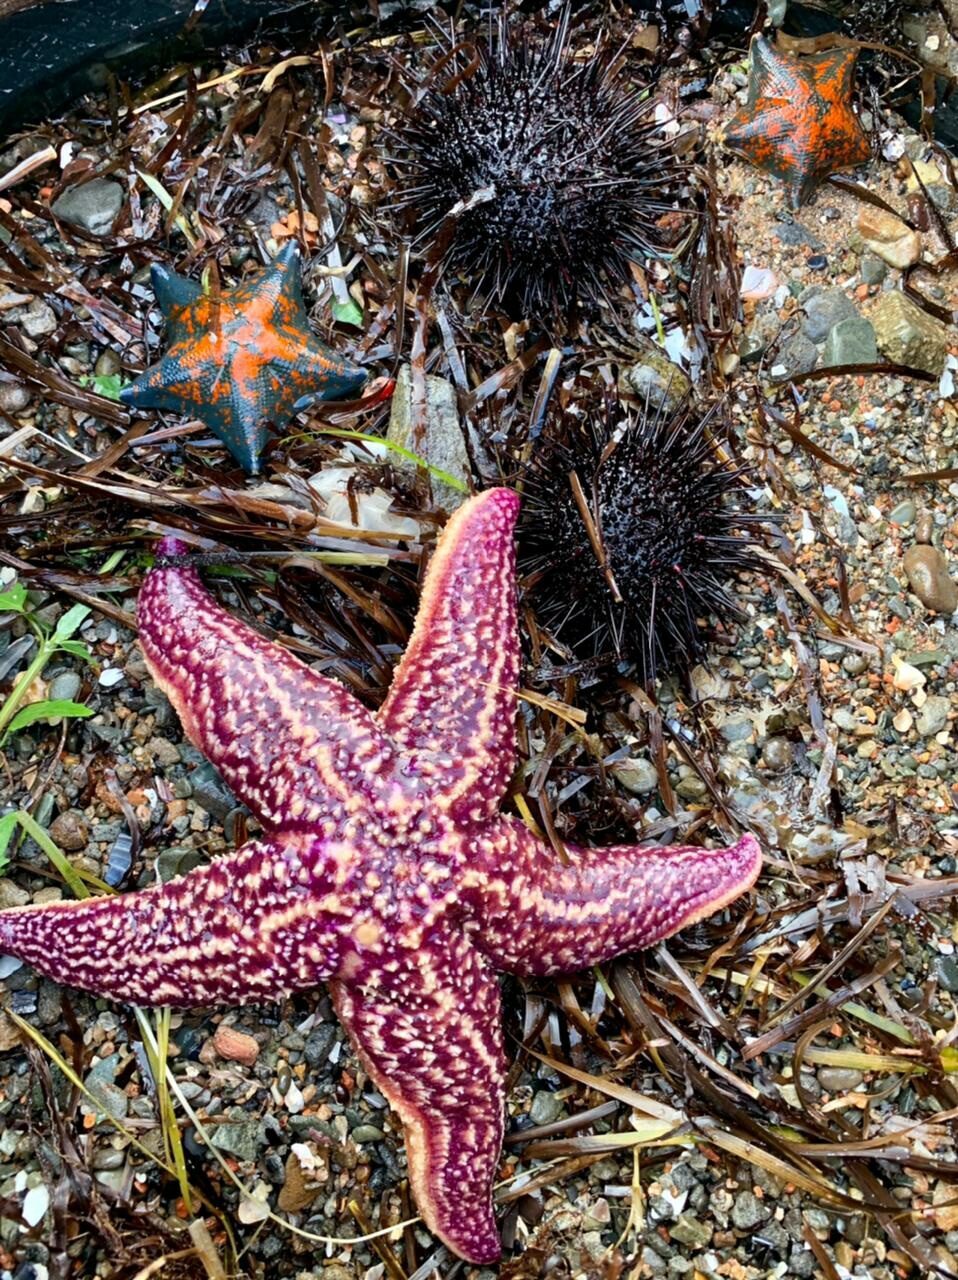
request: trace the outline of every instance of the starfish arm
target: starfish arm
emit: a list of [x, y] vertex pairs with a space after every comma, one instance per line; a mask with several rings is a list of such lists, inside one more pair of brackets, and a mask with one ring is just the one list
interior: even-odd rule
[[494, 814], [514, 768], [516, 695], [519, 660], [516, 606], [514, 528], [519, 506], [518, 495], [500, 487], [474, 496], [453, 515], [442, 535], [427, 573], [415, 628], [377, 722], [411, 760], [411, 767], [423, 776], [441, 777], [442, 801], [457, 819], [482, 821]]
[[192, 1006], [274, 1000], [293, 990], [314, 985], [337, 970], [341, 930], [353, 903], [335, 893], [334, 869], [319, 840], [296, 836], [252, 843], [184, 876], [136, 893], [8, 909], [0, 912], [0, 953], [19, 957], [56, 981], [120, 1001], [151, 1005]]
[[[279, 645], [268, 641], [218, 606], [205, 589], [196, 570], [188, 565], [161, 565], [146, 575], [138, 603], [139, 638], [150, 673], [175, 707], [192, 742], [216, 765], [230, 786], [265, 826], [292, 828], [317, 827], [361, 810], [381, 785], [392, 753], [370, 714], [343, 687], [317, 674]], [[188, 549], [170, 537], [159, 544], [159, 556], [180, 556]]]
[[500, 1257], [500, 1243], [492, 1208], [492, 1187], [501, 1152], [504, 1110], [505, 1070], [498, 985], [493, 970], [461, 934], [442, 937], [432, 933], [416, 949], [408, 948], [359, 982], [329, 984], [335, 1007], [368, 1073], [403, 1122], [411, 1187], [426, 1225], [458, 1255], [474, 1263], [492, 1263]]
[[592, 850], [566, 844], [569, 862], [565, 865], [518, 821], [504, 818], [498, 826], [473, 839], [468, 879], [475, 910], [475, 943], [498, 969], [521, 974], [567, 973], [611, 959], [622, 953], [646, 947], [717, 911], [747, 891], [757, 878], [763, 860], [757, 841], [749, 834], [727, 848], [617, 846]]

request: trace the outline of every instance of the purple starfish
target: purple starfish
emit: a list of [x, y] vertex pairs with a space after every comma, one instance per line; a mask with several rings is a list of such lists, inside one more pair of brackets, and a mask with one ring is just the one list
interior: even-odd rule
[[458, 1254], [472, 1262], [490, 1263], [501, 1255], [491, 1196], [503, 1131], [505, 1070], [497, 973], [563, 974], [651, 944], [732, 902], [756, 881], [762, 854], [751, 835], [724, 849], [622, 846], [593, 851], [567, 845], [567, 863], [498, 806], [513, 773], [517, 680], [519, 667], [513, 534], [519, 499], [507, 489], [493, 489], [468, 501], [449, 522], [431, 563], [415, 628], [385, 704], [374, 716], [347, 692], [227, 613], [211, 599], [194, 568], [171, 562], [187, 549], [173, 538], [164, 539], [139, 599], [140, 639], [150, 670], [177, 710], [189, 737], [213, 761], [268, 834], [184, 877], [131, 895], [0, 911], [0, 950], [19, 956], [57, 980], [126, 1002], [188, 1006], [278, 999], [293, 990], [326, 982], [362, 1062], [404, 1124], [410, 1179], [424, 1221]]

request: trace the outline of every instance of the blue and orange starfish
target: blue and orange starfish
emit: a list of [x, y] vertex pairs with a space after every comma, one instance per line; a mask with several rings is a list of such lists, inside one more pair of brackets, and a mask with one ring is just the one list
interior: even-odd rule
[[247, 472], [256, 475], [270, 424], [285, 426], [300, 401], [348, 398], [360, 390], [367, 374], [316, 340], [310, 329], [302, 296], [300, 257], [295, 243], [290, 241], [271, 263], [234, 288], [218, 296], [204, 293], [200, 284], [157, 265], [151, 271], [156, 297], [167, 323], [170, 344], [164, 357], [121, 392], [121, 399], [130, 406], [170, 410], [198, 417], [213, 431]]
[[772, 173], [786, 184], [791, 205], [799, 208], [831, 174], [866, 163], [872, 152], [852, 103], [852, 96], [857, 50], [848, 46], [799, 58], [779, 51], [764, 36], [756, 36], [751, 45], [747, 103], [728, 123], [724, 139], [726, 145], [760, 168]]
[[507, 489], [492, 489], [470, 500], [451, 519], [432, 558], [414, 631], [383, 707], [374, 716], [347, 692], [225, 612], [209, 596], [177, 540], [165, 538], [139, 598], [140, 643], [154, 679], [170, 698], [188, 734], [262, 823], [266, 835], [178, 880], [129, 895], [0, 911], [0, 947], [58, 980], [116, 999], [144, 1004], [190, 1006], [271, 1000], [324, 981], [360, 1058], [404, 1124], [410, 1179], [424, 1221], [460, 1256], [478, 1263], [493, 1262], [501, 1251], [490, 1197], [503, 1137], [505, 1067], [497, 973], [564, 974], [660, 940], [727, 905], [752, 886], [760, 870], [761, 852], [751, 835], [726, 848], [620, 846], [593, 851], [569, 845], [562, 861], [518, 820], [498, 812], [514, 768], [519, 655], [513, 532], [520, 500]]

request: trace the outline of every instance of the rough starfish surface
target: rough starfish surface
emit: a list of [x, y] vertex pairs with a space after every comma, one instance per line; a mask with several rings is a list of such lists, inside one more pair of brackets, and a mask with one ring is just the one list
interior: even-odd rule
[[470, 500], [451, 519], [432, 558], [414, 631], [382, 710], [372, 715], [346, 691], [224, 611], [206, 592], [181, 543], [165, 538], [139, 598], [140, 643], [154, 678], [173, 703], [191, 740], [210, 758], [263, 826], [266, 835], [182, 878], [129, 895], [0, 911], [0, 950], [20, 957], [56, 979], [119, 1000], [144, 1004], [189, 1006], [273, 1000], [325, 981], [361, 1060], [404, 1124], [410, 1179], [424, 1221], [460, 1256], [477, 1263], [492, 1262], [501, 1254], [491, 1195], [503, 1135], [505, 1071], [497, 970], [520, 974], [566, 973], [655, 942], [727, 905], [753, 885], [762, 857], [751, 835], [726, 848], [621, 846], [596, 850], [567, 846], [567, 861], [498, 807], [514, 768], [514, 723], [519, 665], [513, 536], [519, 498], [509, 490], [493, 488]]
[[204, 293], [200, 284], [155, 264], [151, 273], [156, 296], [167, 325], [170, 344], [164, 357], [121, 392], [121, 400], [136, 407], [164, 409], [199, 418], [215, 433], [246, 472], [257, 474], [269, 424], [284, 426], [301, 400], [348, 398], [360, 389], [367, 375], [315, 339], [309, 326], [302, 295], [300, 260], [297, 247], [291, 240], [270, 264], [219, 297]]
[[845, 47], [799, 58], [778, 51], [765, 37], [758, 36], [751, 43], [747, 103], [731, 120], [725, 131], [725, 144], [758, 167], [768, 171], [786, 183], [792, 207], [798, 208], [830, 174], [866, 163], [870, 157], [870, 146], [851, 103], [857, 50]]

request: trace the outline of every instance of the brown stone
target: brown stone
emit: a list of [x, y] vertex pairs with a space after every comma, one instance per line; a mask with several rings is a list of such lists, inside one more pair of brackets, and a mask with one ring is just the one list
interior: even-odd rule
[[0, 1010], [0, 1053], [8, 1052], [22, 1046], [23, 1043], [19, 1029], [9, 1016], [2, 1010]]
[[296, 1154], [291, 1152], [286, 1162], [284, 1183], [278, 1195], [277, 1205], [281, 1211], [292, 1214], [299, 1213], [309, 1206], [322, 1189], [322, 1184], [313, 1179], [308, 1179]]
[[927, 545], [918, 545], [910, 547], [903, 559], [903, 566], [911, 589], [926, 608], [950, 616], [958, 607], [958, 589], [949, 574], [947, 560], [937, 548]]
[[944, 370], [949, 342], [948, 332], [944, 325], [928, 314], [902, 292], [894, 291], [882, 294], [870, 316], [875, 332], [878, 347], [892, 362], [939, 377]]
[[866, 204], [861, 209], [858, 216], [858, 228], [862, 236], [871, 241], [887, 243], [896, 241], [909, 233], [910, 229], [903, 220], [891, 212]]
[[238, 1062], [246, 1066], [254, 1065], [259, 1053], [259, 1045], [254, 1037], [232, 1026], [221, 1023], [217, 1028], [213, 1038], [213, 1044], [218, 1055], [224, 1059]]
[[89, 841], [89, 828], [85, 817], [76, 810], [66, 810], [53, 821], [49, 829], [50, 837], [61, 849], [71, 852], [76, 852], [84, 849]]

